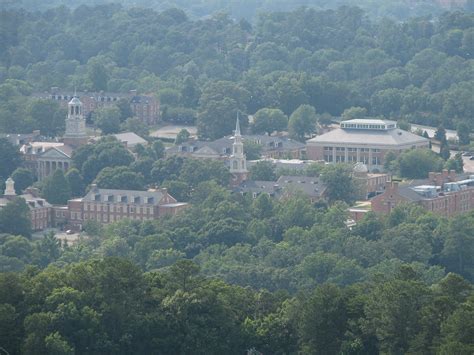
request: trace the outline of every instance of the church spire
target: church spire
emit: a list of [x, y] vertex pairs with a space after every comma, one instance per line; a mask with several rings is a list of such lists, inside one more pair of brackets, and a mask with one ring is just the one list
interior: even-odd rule
[[239, 112], [237, 111], [236, 127], [235, 132], [235, 136], [241, 136], [240, 126], [239, 117]]

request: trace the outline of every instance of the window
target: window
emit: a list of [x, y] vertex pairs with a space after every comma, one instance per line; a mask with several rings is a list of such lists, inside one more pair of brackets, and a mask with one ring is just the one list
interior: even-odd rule
[[327, 162], [331, 162], [333, 161], [333, 157], [332, 154], [330, 155], [324, 155], [324, 160]]
[[324, 151], [332, 151], [333, 149], [333, 147], [324, 147]]

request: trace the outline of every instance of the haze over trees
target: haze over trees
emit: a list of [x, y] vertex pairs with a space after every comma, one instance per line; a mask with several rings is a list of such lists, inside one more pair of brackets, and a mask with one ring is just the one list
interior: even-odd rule
[[[446, 12], [435, 18], [413, 17], [401, 22], [370, 17], [358, 7], [343, 7], [327, 10], [300, 8], [281, 13], [263, 12], [252, 22], [234, 20], [231, 16], [221, 13], [199, 20], [194, 19], [181, 10], [171, 9], [159, 12], [148, 9], [122, 7], [110, 4], [94, 7], [80, 6], [72, 10], [62, 7], [35, 14], [13, 9], [3, 11], [1, 15], [7, 25], [1, 28], [3, 50], [0, 59], [0, 130], [4, 132], [22, 132], [40, 128], [48, 135], [60, 134], [65, 113], [56, 105], [27, 98], [33, 91], [45, 91], [52, 87], [93, 91], [105, 88], [109, 91], [127, 92], [132, 89], [157, 95], [161, 99], [163, 119], [177, 123], [197, 123], [200, 137], [215, 139], [232, 132], [237, 112], [254, 114], [263, 109], [279, 110], [290, 119], [289, 127], [283, 127], [281, 118], [273, 121], [274, 127], [262, 126], [258, 131], [290, 129], [295, 137], [312, 134], [314, 117], [300, 114], [299, 107], [313, 108], [321, 122], [344, 113], [348, 116], [375, 116], [456, 129], [460, 123], [471, 127], [474, 110], [472, 97], [473, 85], [473, 42], [474, 14], [467, 12]], [[116, 129], [117, 112], [106, 112], [95, 122], [107, 132]], [[121, 123], [128, 118], [123, 104], [118, 103]], [[45, 115], [54, 117], [54, 121], [44, 120]], [[241, 114], [243, 127], [247, 125]]]

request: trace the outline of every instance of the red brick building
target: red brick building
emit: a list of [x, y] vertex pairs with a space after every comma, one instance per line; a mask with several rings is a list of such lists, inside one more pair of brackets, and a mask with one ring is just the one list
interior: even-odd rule
[[125, 218], [143, 221], [156, 219], [165, 215], [175, 215], [187, 207], [188, 203], [179, 203], [175, 198], [168, 194], [166, 189], [142, 191], [130, 190], [101, 189], [94, 186], [84, 197], [70, 200], [68, 202], [68, 225], [72, 228], [79, 230], [82, 229], [83, 223], [89, 220], [94, 220], [104, 224], [111, 223]]
[[130, 104], [130, 108], [134, 116], [138, 118], [143, 123], [147, 125], [154, 125], [159, 121], [160, 113], [160, 105], [159, 101], [155, 96], [150, 94], [144, 95], [138, 95], [136, 90], [132, 90], [128, 93], [94, 92], [79, 92], [75, 93], [61, 90], [57, 87], [53, 87], [50, 92], [42, 93], [35, 93], [33, 96], [40, 98], [58, 101], [63, 106], [67, 106], [67, 103], [76, 96], [83, 104], [83, 114], [86, 118], [90, 119], [94, 112], [98, 109], [104, 107], [109, 107], [116, 104], [122, 99], [127, 100]]
[[454, 171], [449, 171], [445, 170], [441, 173], [430, 173], [429, 179], [422, 181], [417, 181], [408, 185], [393, 181], [388, 183], [383, 194], [378, 195], [372, 199], [372, 209], [374, 212], [386, 214], [391, 212], [395, 207], [402, 203], [414, 203], [419, 205], [427, 210], [438, 214], [447, 217], [466, 212], [474, 208], [474, 175], [459, 181]]

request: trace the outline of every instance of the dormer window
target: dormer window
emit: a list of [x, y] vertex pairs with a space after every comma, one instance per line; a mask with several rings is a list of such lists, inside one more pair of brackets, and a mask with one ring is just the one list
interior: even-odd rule
[[134, 198], [134, 202], [135, 204], [139, 204], [140, 202], [140, 197], [139, 196], [135, 196]]
[[114, 200], [114, 196], [113, 195], [109, 195], [107, 198], [108, 203], [109, 202], [113, 202]]
[[94, 199], [96, 201], [100, 201], [100, 196], [101, 198], [100, 194], [95, 194]]
[[147, 200], [148, 205], [149, 204], [153, 204], [154, 202], [154, 198], [152, 197], [148, 197]]
[[120, 202], [125, 203], [127, 203], [128, 199], [127, 200], [127, 196], [121, 196], [120, 198]]

